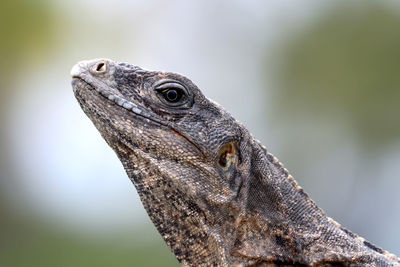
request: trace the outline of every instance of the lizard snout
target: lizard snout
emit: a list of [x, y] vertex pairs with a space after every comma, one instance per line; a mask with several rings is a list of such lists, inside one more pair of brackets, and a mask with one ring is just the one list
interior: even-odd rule
[[104, 73], [108, 70], [108, 61], [104, 59], [96, 59], [92, 60], [86, 60], [80, 61], [72, 67], [70, 74], [71, 74], [72, 78], [83, 78], [81, 77], [83, 73], [90, 72], [91, 74], [98, 75]]

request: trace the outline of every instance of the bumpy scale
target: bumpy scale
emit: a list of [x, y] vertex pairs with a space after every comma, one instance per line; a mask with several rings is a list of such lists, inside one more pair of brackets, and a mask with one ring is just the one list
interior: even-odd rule
[[148, 214], [162, 236], [182, 265], [187, 266], [400, 266], [400, 261], [396, 256], [385, 251], [347, 230], [330, 218], [307, 196], [280, 162], [252, 137], [248, 130], [220, 106], [203, 95], [193, 82], [179, 74], [144, 70], [136, 66], [105, 59], [78, 62], [71, 71], [73, 90], [81, 107], [116, 153], [137, 190]]

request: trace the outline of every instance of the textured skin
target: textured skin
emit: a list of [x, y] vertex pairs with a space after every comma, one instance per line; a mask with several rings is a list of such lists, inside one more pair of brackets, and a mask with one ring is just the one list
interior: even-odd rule
[[[308, 197], [278, 160], [250, 135], [247, 129], [216, 103], [206, 98], [190, 80], [178, 74], [145, 70], [129, 64], [100, 59], [78, 63], [72, 70], [73, 79], [72, 83], [75, 95], [82, 108], [118, 156], [139, 194], [144, 207], [160, 233], [182, 265], [187, 266], [400, 266], [400, 262], [397, 257], [373, 245], [347, 230], [330, 218]], [[171, 106], [160, 91], [160, 85], [170, 89], [169, 83], [182, 89], [184, 101]], [[116, 98], [129, 103], [125, 109], [111, 100]]]

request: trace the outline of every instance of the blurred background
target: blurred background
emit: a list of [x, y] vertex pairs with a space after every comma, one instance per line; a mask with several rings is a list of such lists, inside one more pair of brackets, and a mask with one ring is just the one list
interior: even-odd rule
[[0, 266], [178, 266], [178, 262], [164, 243], [144, 211], [136, 192], [115, 155], [80, 108], [72, 93], [69, 71], [78, 60], [102, 57], [133, 63], [148, 69], [179, 72], [191, 78], [207, 96], [219, 102], [238, 119], [273, 153], [282, 161], [299, 183], [325, 211], [343, 225], [383, 248], [400, 256], [400, 117], [400, 3], [396, 1], [323, 1], [319, 0], [233, 1], [132, 1], [124, 0], [104, 1], [94, 0], [76, 1], [24, 0], [16, 1], [2, 0], [0, 6], [0, 57]]

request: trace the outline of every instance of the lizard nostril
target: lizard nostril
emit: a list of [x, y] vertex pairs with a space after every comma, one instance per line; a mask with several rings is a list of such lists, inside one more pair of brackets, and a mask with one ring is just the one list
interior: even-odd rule
[[95, 67], [96, 72], [101, 73], [105, 72], [106, 70], [106, 64], [103, 62], [101, 62], [97, 64], [96, 69]]

